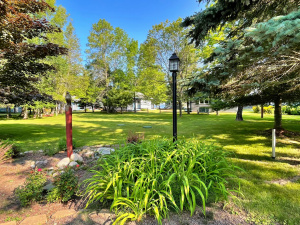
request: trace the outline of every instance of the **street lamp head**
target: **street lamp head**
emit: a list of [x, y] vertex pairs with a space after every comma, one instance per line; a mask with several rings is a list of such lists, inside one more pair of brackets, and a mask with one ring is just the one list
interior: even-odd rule
[[180, 60], [176, 54], [177, 53], [173, 53], [169, 60], [169, 68], [170, 72], [178, 72], [179, 70], [179, 64]]

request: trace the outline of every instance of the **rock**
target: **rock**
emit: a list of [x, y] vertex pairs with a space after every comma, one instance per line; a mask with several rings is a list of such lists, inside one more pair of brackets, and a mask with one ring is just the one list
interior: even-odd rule
[[53, 177], [59, 176], [60, 174], [61, 173], [57, 172], [53, 174]]
[[75, 161], [73, 161], [69, 163], [70, 168], [71, 167], [74, 167], [79, 164]]
[[0, 223], [0, 225], [17, 225], [17, 222], [15, 221], [9, 221], [11, 222]]
[[33, 163], [29, 166], [33, 169], [37, 166], [35, 165], [37, 164]]
[[54, 187], [53, 183], [50, 183], [43, 187], [43, 190], [46, 190], [48, 192], [52, 190], [55, 186]]
[[112, 153], [111, 152], [115, 151], [113, 148], [101, 147], [96, 151], [99, 153], [103, 155], [107, 155]]
[[57, 165], [57, 167], [60, 169], [64, 169], [67, 165], [68, 167], [69, 162], [70, 164], [70, 160], [67, 156], [66, 158], [63, 158]]
[[45, 167], [48, 162], [48, 160], [43, 160], [45, 161], [36, 161], [35, 165], [39, 168], [41, 168]]
[[50, 170], [48, 171], [53, 170], [55, 170], [53, 169], [55, 168], [51, 167], [46, 170]]
[[33, 153], [33, 150], [29, 151], [26, 152], [28, 153]]
[[23, 220], [20, 224], [23, 225], [41, 225], [47, 223], [47, 218], [46, 214], [42, 214], [44, 215], [32, 216], [27, 218]]
[[43, 153], [43, 150], [39, 150], [38, 152]]
[[73, 153], [70, 158], [72, 161], [81, 162], [83, 162], [83, 158], [78, 154], [77, 153]]
[[56, 219], [60, 219], [65, 217], [72, 216], [78, 213], [74, 210], [72, 209], [66, 209], [68, 210], [64, 210], [58, 211], [51, 216], [51, 218]]
[[93, 158], [94, 156], [94, 151], [88, 150], [86, 152], [82, 154], [84, 157], [89, 158]]
[[50, 170], [52, 171], [48, 171], [47, 174], [51, 176], [52, 175], [54, 174], [54, 171]]
[[84, 146], [83, 145], [82, 150], [89, 150], [92, 149], [88, 146]]

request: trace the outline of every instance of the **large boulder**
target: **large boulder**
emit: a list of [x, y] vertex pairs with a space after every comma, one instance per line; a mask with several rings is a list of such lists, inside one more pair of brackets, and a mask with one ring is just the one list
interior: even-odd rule
[[69, 165], [70, 161], [71, 160], [67, 157], [65, 158], [63, 158], [57, 165], [57, 166], [59, 169], [63, 169], [67, 166]]
[[77, 153], [73, 153], [70, 158], [72, 161], [81, 162], [83, 162], [83, 158], [78, 154]]

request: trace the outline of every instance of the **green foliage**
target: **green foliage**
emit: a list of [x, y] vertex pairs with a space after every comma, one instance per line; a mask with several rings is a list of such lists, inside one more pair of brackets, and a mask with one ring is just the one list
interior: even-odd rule
[[[0, 102], [24, 104], [22, 103], [47, 96], [41, 94], [45, 93], [38, 88], [40, 79], [45, 79], [46, 72], [55, 69], [45, 61], [48, 56], [54, 57], [68, 53], [67, 49], [47, 38], [48, 36], [61, 34], [61, 30], [56, 28], [53, 24], [50, 24], [44, 15], [48, 11], [56, 11], [44, 1], [22, 0], [17, 1], [1, 1], [0, 32], [0, 46], [1, 52], [0, 59], [1, 63], [0, 70]], [[9, 53], [14, 51], [14, 55]]]
[[43, 196], [42, 194], [43, 190], [43, 188], [47, 180], [45, 176], [42, 172], [35, 171], [27, 177], [25, 182], [23, 186], [19, 186], [15, 191], [16, 196], [18, 197], [20, 201], [22, 206], [26, 206], [30, 204], [31, 204], [32, 201], [38, 201], [42, 200]]
[[219, 99], [212, 99], [210, 103], [211, 108], [215, 111], [217, 111], [230, 107], [230, 105], [225, 101], [223, 101]]
[[285, 105], [287, 106], [282, 106], [282, 113], [284, 113], [290, 115], [300, 115], [300, 106], [295, 106]]
[[229, 36], [233, 36], [243, 29], [252, 25], [252, 23], [264, 21], [267, 17], [268, 18], [272, 17], [276, 15], [282, 15], [297, 9], [299, 6], [299, 2], [296, 0], [271, 0], [267, 2], [258, 0], [215, 0], [211, 1], [205, 0], [197, 0], [200, 2], [206, 1], [214, 4], [207, 4], [206, 9], [199, 12], [191, 16], [186, 18], [182, 24], [185, 27], [189, 26], [193, 28], [189, 32], [189, 36], [191, 39], [197, 46], [205, 44], [205, 38], [211, 30], [216, 31], [220, 25], [223, 25], [227, 22], [235, 22], [237, 26], [229, 32]]
[[253, 106], [252, 108], [254, 113], [259, 113], [260, 111], [260, 107], [258, 106]]
[[73, 198], [76, 194], [78, 190], [78, 179], [73, 170], [69, 167], [67, 167], [64, 171], [64, 172], [54, 178], [54, 183], [55, 187], [48, 193], [47, 197], [47, 201], [49, 202], [53, 202], [57, 201], [66, 202]]
[[124, 223], [128, 219], [140, 221], [145, 214], [154, 215], [160, 224], [162, 219], [168, 217], [169, 210], [181, 211], [189, 210], [193, 216], [196, 205], [201, 205], [204, 213], [208, 199], [218, 200], [219, 198], [227, 199], [230, 192], [226, 187], [228, 178], [234, 179], [233, 171], [236, 167], [232, 166], [226, 159], [227, 153], [213, 145], [206, 145], [195, 140], [187, 142], [181, 141], [175, 144], [171, 141], [167, 140], [154, 140], [135, 145], [127, 145], [117, 150], [99, 161], [97, 167], [92, 171], [95, 175], [85, 181], [86, 186], [86, 190], [85, 194], [88, 199], [87, 206], [93, 202], [102, 202], [108, 200], [112, 201], [111, 210], [122, 212], [116, 220], [115, 223], [119, 222]]
[[45, 155], [50, 156], [52, 156], [56, 154], [60, 151], [59, 148], [51, 145], [47, 145], [45, 146], [43, 151]]
[[107, 92], [107, 97], [103, 102], [104, 105], [109, 107], [112, 108], [121, 107], [125, 107], [133, 102], [133, 93], [129, 90], [118, 88], [113, 88]]
[[[58, 143], [57, 150], [60, 151], [67, 151], [67, 148], [66, 137], [61, 137], [63, 138], [60, 138]], [[74, 138], [72, 139], [73, 149], [77, 148], [76, 147], [76, 140]]]
[[[274, 112], [274, 106], [270, 105], [268, 106], [264, 106], [263, 109], [263, 113], [268, 114], [273, 114]], [[261, 107], [259, 106], [253, 106], [252, 108], [254, 112], [254, 113], [258, 113], [261, 112]]]
[[54, 178], [54, 183], [55, 187], [48, 193], [47, 198], [48, 202], [53, 202], [57, 201], [66, 202], [73, 198], [78, 190], [78, 179], [74, 173], [74, 171], [69, 167], [64, 170], [64, 172]]

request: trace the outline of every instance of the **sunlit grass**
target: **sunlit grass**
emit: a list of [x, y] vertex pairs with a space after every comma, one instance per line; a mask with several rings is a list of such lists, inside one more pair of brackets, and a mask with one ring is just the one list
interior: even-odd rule
[[[184, 139], [194, 138], [209, 143], [214, 143], [233, 153], [232, 159], [236, 165], [245, 170], [238, 173], [241, 183], [241, 190], [245, 196], [240, 198], [240, 206], [252, 215], [248, 220], [258, 223], [274, 224], [276, 220], [282, 223], [299, 224], [300, 218], [300, 182], [288, 182], [283, 185], [270, 182], [282, 179], [288, 180], [300, 175], [300, 137], [277, 138], [276, 160], [271, 160], [271, 136], [263, 135], [264, 131], [272, 128], [274, 122], [273, 115], [265, 115], [261, 120], [260, 115], [245, 111], [243, 122], [235, 121], [235, 113], [223, 113], [219, 116], [212, 114], [208, 115], [186, 114], [178, 118], [178, 139]], [[172, 112], [148, 112], [116, 114], [96, 113], [73, 113], [73, 136], [76, 140], [77, 146], [105, 144], [118, 144], [124, 142], [129, 132], [144, 133], [146, 140], [165, 137], [172, 138]], [[61, 137], [65, 137], [65, 118], [63, 114], [58, 116], [39, 119], [17, 120], [0, 120], [0, 139], [12, 139], [25, 150], [34, 150], [43, 149], [46, 144], [56, 145]], [[283, 125], [285, 129], [300, 132], [300, 116], [283, 115]], [[142, 126], [152, 126], [152, 129], [146, 129]], [[125, 124], [119, 127], [118, 124]]]

